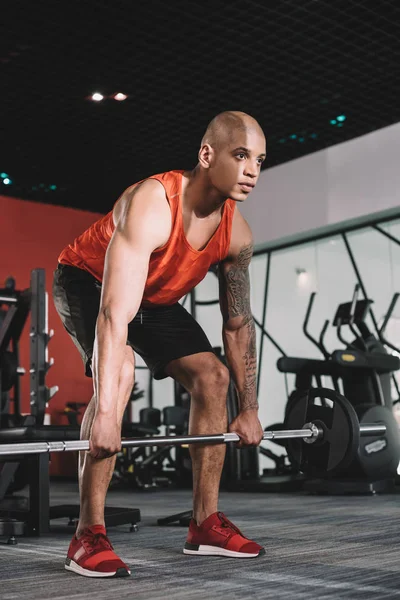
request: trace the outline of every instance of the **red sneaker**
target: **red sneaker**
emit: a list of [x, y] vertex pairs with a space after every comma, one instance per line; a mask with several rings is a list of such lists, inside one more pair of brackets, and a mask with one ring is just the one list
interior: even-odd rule
[[235, 525], [227, 519], [225, 515], [221, 512], [216, 512], [209, 516], [200, 526], [192, 519], [190, 523], [188, 536], [183, 550], [184, 554], [195, 555], [209, 555], [230, 557], [237, 558], [254, 558], [265, 554], [265, 549], [261, 546], [245, 537]]
[[113, 551], [113, 547], [106, 534], [106, 528], [102, 525], [95, 525], [85, 529], [82, 536], [78, 539], [74, 536], [69, 547], [65, 564], [65, 569], [87, 577], [128, 577], [131, 573], [127, 566]]

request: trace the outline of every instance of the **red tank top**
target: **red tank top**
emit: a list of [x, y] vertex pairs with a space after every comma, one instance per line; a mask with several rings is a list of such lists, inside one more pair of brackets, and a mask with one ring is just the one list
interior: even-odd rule
[[[161, 182], [164, 187], [171, 212], [172, 224], [170, 237], [166, 244], [152, 253], [150, 257], [149, 268], [142, 301], [143, 306], [174, 304], [197, 285], [206, 275], [211, 265], [225, 259], [229, 249], [233, 217], [236, 203], [230, 199], [225, 202], [220, 223], [216, 231], [202, 250], [197, 250], [191, 247], [184, 234], [182, 210], [182, 188], [183, 170], [175, 170], [149, 177]], [[102, 282], [106, 251], [114, 230], [113, 211], [110, 212], [92, 225], [61, 252], [58, 259], [59, 263], [78, 267], [87, 271]]]

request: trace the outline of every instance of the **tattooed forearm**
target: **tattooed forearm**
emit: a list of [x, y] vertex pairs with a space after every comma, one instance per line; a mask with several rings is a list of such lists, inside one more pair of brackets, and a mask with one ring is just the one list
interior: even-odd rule
[[226, 354], [238, 392], [241, 411], [250, 410], [258, 408], [256, 389], [256, 374], [257, 366], [256, 343], [256, 332], [250, 304], [250, 286], [248, 268], [253, 252], [253, 245], [244, 246], [235, 261], [223, 266], [220, 275], [220, 291], [221, 307], [225, 325], [225, 334], [224, 339], [226, 350]]
[[248, 338], [247, 345], [247, 350], [244, 355], [245, 372], [243, 389], [241, 394], [239, 390], [240, 404], [240, 410], [246, 410], [257, 409], [258, 405], [256, 391], [257, 356], [256, 353], [256, 334], [254, 320], [252, 319], [246, 326]]

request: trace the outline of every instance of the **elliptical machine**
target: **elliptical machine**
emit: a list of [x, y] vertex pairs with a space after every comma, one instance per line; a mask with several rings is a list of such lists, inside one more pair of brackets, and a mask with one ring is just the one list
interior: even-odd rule
[[[339, 339], [346, 347], [342, 350], [336, 350], [330, 354], [324, 345], [324, 337], [330, 321], [325, 321], [318, 340], [309, 333], [308, 324], [316, 293], [311, 294], [302, 330], [306, 336], [323, 354], [324, 359], [315, 359], [283, 357], [278, 360], [277, 367], [282, 372], [296, 374], [296, 390], [290, 395], [286, 410], [290, 410], [291, 398], [308, 392], [315, 380], [317, 387], [322, 387], [322, 376], [330, 377], [335, 391], [346, 396], [356, 410], [360, 422], [384, 422], [389, 425], [386, 434], [380, 438], [363, 438], [360, 443], [357, 456], [345, 471], [322, 479], [307, 480], [303, 488], [313, 492], [338, 494], [347, 493], [372, 493], [388, 491], [393, 489], [400, 456], [398, 427], [393, 415], [390, 382], [393, 372], [400, 368], [400, 362], [398, 358], [388, 353], [382, 338], [387, 323], [394, 308], [393, 300], [386, 314], [383, 324], [376, 337], [368, 329], [365, 320], [371, 309], [372, 299], [358, 300], [359, 286], [355, 287], [352, 301], [338, 306], [333, 322]], [[346, 341], [342, 334], [342, 326], [348, 326], [355, 337], [351, 342]]]

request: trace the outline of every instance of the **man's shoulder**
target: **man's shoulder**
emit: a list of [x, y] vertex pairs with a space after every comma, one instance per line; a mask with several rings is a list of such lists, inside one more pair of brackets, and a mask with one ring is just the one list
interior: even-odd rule
[[161, 187], [163, 188], [164, 196], [170, 197], [180, 193], [183, 170], [172, 170], [151, 175], [136, 183], [129, 187], [125, 192], [133, 196], [139, 189], [143, 189], [147, 192], [156, 191], [158, 187], [161, 195]]
[[165, 171], [160, 173], [156, 173], [148, 175], [142, 179], [132, 184], [127, 187], [124, 193], [131, 191], [144, 184], [149, 181], [151, 185], [155, 181], [160, 181], [175, 180], [182, 176], [183, 170], [171, 170], [169, 171]]
[[240, 243], [242, 242], [246, 245], [252, 243], [253, 239], [252, 232], [250, 227], [248, 223], [239, 210], [235, 210], [232, 223], [232, 234], [231, 239], [236, 242]]
[[235, 212], [232, 223], [232, 227], [230, 243], [228, 253], [224, 260], [227, 262], [242, 262], [243, 253], [251, 258], [253, 250], [253, 238], [250, 226], [238, 210], [235, 210]]
[[163, 216], [168, 216], [169, 212], [166, 189], [161, 181], [155, 178], [147, 178], [127, 188], [120, 197], [114, 206], [113, 211], [113, 221], [115, 226], [119, 223], [121, 219], [131, 218], [140, 218], [140, 215], [147, 214], [152, 211], [159, 214], [163, 214]]
[[166, 171], [148, 176], [148, 178], [160, 178], [177, 177], [181, 176], [184, 172], [184, 170], [178, 169], [174, 169], [172, 170]]

